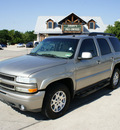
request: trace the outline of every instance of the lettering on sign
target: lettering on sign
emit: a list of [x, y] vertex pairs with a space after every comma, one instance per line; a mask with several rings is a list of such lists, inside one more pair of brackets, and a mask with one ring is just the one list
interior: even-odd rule
[[81, 31], [81, 25], [64, 25], [64, 31]]

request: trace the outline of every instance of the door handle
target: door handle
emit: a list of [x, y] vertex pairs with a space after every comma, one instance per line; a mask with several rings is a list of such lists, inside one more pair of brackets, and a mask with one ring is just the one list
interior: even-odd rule
[[101, 64], [101, 61], [99, 60], [98, 59], [97, 64]]
[[114, 60], [114, 57], [109, 58], [112, 60]]

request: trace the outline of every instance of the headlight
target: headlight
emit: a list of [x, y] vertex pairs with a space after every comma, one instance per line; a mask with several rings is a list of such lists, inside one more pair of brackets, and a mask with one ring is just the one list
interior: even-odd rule
[[35, 78], [31, 78], [21, 77], [17, 77], [16, 80], [16, 82], [25, 83], [36, 83], [36, 79]]

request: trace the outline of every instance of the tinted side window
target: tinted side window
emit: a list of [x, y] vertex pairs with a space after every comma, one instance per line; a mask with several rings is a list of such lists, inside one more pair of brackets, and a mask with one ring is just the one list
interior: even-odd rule
[[93, 57], [97, 56], [97, 52], [93, 39], [87, 39], [83, 40], [83, 41], [81, 45], [79, 56], [80, 58], [81, 56], [83, 51], [84, 52], [91, 52]]
[[105, 55], [111, 53], [111, 51], [110, 46], [109, 46], [107, 41], [104, 39], [98, 38], [100, 39], [97, 39], [100, 49], [101, 53], [101, 55]]
[[116, 38], [109, 38], [115, 51], [118, 52], [120, 52], [120, 41]]

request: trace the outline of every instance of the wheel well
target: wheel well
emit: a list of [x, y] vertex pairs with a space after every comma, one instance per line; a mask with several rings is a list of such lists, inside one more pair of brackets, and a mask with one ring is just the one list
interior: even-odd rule
[[115, 65], [114, 69], [117, 68], [120, 70], [120, 63], [119, 63]]
[[70, 92], [71, 98], [71, 100], [74, 96], [74, 87], [73, 80], [70, 78], [67, 78], [63, 79], [53, 82], [47, 86], [46, 91], [48, 90], [49, 92], [50, 87], [54, 86], [53, 85], [53, 84], [60, 83], [66, 85]]

